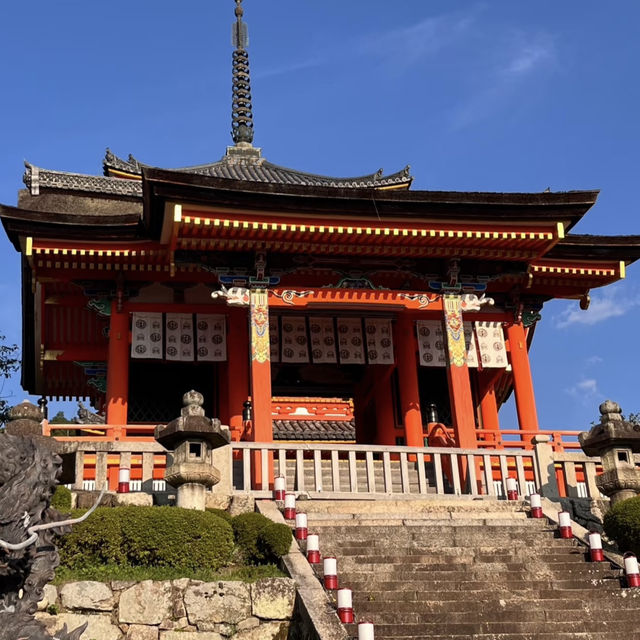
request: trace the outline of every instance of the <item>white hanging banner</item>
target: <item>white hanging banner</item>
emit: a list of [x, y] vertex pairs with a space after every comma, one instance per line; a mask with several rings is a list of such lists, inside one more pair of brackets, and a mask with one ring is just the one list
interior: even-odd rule
[[276, 363], [280, 361], [280, 341], [279, 320], [279, 316], [270, 315], [269, 320], [270, 351], [270, 362]]
[[281, 361], [284, 363], [309, 363], [309, 354], [305, 318], [301, 316], [284, 316], [281, 318], [282, 334], [282, 352]]
[[337, 363], [335, 330], [332, 317], [309, 317], [309, 328], [312, 358], [314, 363]]
[[504, 368], [508, 365], [503, 330], [501, 322], [475, 322], [475, 330], [478, 340], [480, 360], [483, 368]]
[[367, 351], [368, 360], [369, 364], [392, 364], [394, 360], [392, 329], [392, 324], [391, 319], [375, 318], [365, 319], [365, 327]]
[[162, 313], [146, 313], [134, 312], [132, 315], [132, 332], [131, 357], [141, 359], [163, 359], [163, 336]]
[[167, 361], [193, 361], [194, 357], [194, 342], [193, 319], [192, 314], [180, 313], [167, 313], [165, 325], [166, 331], [166, 345], [165, 350]]
[[466, 363], [469, 368], [478, 368], [478, 357], [474, 332], [473, 323], [469, 322], [463, 322], [463, 326], [467, 356]]
[[348, 317], [344, 318], [337, 318], [338, 342], [339, 356], [341, 364], [365, 364], [364, 348], [364, 344], [362, 332], [362, 322], [360, 318]]
[[432, 367], [446, 367], [445, 340], [443, 330], [443, 322], [436, 320], [417, 320], [416, 327], [419, 355], [419, 361], [421, 366]]
[[218, 314], [196, 314], [196, 321], [197, 336], [196, 349], [196, 357], [198, 361], [218, 362], [227, 360], [226, 321], [226, 316]]

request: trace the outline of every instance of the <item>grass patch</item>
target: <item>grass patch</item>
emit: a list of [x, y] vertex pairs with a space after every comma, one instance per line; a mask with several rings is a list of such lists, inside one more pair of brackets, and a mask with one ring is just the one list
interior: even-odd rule
[[117, 581], [170, 580], [182, 578], [212, 582], [221, 580], [232, 581], [253, 582], [262, 578], [289, 577], [276, 566], [272, 564], [252, 566], [229, 566], [216, 571], [203, 569], [195, 570], [177, 567], [158, 567], [126, 566], [107, 564], [78, 568], [58, 567], [52, 584], [59, 585], [69, 582], [82, 581], [95, 581], [104, 582]]

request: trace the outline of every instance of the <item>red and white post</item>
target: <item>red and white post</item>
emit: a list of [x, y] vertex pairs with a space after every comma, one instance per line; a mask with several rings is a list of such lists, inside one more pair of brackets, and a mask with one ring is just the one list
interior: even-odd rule
[[627, 584], [628, 587], [636, 588], [640, 586], [640, 571], [637, 559], [633, 553], [627, 552], [624, 556], [624, 567]]
[[337, 559], [332, 556], [324, 557], [323, 564], [324, 585], [327, 590], [338, 590], [337, 565]]
[[354, 622], [354, 615], [352, 601], [352, 590], [347, 588], [337, 590], [337, 597], [338, 615], [342, 623], [349, 624]]
[[563, 511], [558, 513], [558, 522], [559, 526], [560, 538], [565, 539], [571, 539], [573, 536], [572, 531], [570, 513]]
[[604, 556], [603, 552], [601, 536], [598, 532], [593, 531], [589, 533], [588, 538], [590, 550], [590, 560], [593, 562], [600, 562], [604, 561]]
[[541, 498], [539, 494], [535, 493], [529, 495], [530, 500], [531, 512], [531, 518], [543, 518], [543, 515], [541, 503]]
[[282, 501], [285, 499], [286, 485], [286, 480], [284, 476], [278, 476], [274, 478], [274, 487], [273, 496], [274, 500], [278, 501]]
[[319, 564], [321, 559], [319, 548], [319, 536], [316, 534], [308, 534], [306, 543], [307, 557], [309, 564]]
[[506, 480], [507, 496], [508, 501], [516, 501], [518, 498], [518, 493], [517, 480], [512, 477], [508, 477]]
[[118, 482], [117, 493], [130, 493], [130, 468], [120, 468], [118, 474]]
[[307, 519], [307, 513], [296, 513], [295, 518], [295, 536], [296, 540], [306, 540], [308, 536]]
[[296, 499], [295, 494], [290, 492], [286, 492], [284, 498], [284, 518], [287, 520], [294, 520], [296, 515]]
[[372, 623], [363, 621], [358, 623], [358, 640], [374, 640], [374, 626]]

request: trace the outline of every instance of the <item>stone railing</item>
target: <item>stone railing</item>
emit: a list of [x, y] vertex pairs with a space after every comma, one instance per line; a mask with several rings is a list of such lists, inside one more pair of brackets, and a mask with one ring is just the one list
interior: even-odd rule
[[288, 578], [267, 578], [248, 585], [242, 582], [224, 582], [206, 583], [184, 579], [158, 582], [146, 581], [138, 583], [124, 582], [82, 582], [68, 583], [61, 587], [46, 586], [36, 617], [54, 635], [65, 625], [73, 627], [89, 623], [83, 637], [90, 639], [125, 640], [180, 640], [184, 638], [208, 640], [215, 637], [221, 640], [231, 637], [249, 640], [273, 640], [286, 637], [293, 617], [296, 592], [295, 582]]
[[[548, 435], [534, 436], [528, 449], [462, 449], [429, 447], [421, 448], [342, 444], [232, 442], [232, 484], [234, 493], [249, 493], [256, 497], [271, 496], [271, 481], [274, 475], [284, 475], [287, 480], [287, 489], [317, 497], [337, 497], [355, 494], [372, 497], [389, 494], [406, 495], [434, 495], [443, 494], [505, 496], [507, 477], [516, 478], [521, 496], [537, 491], [550, 497], [602, 498], [594, 479], [601, 471], [600, 460], [576, 451], [554, 451]], [[157, 442], [107, 441], [83, 441], [65, 444], [76, 460], [74, 490], [116, 488], [119, 467], [131, 468], [132, 490], [153, 493], [165, 491], [163, 478], [169, 454]], [[640, 456], [636, 456], [636, 464], [640, 466]]]

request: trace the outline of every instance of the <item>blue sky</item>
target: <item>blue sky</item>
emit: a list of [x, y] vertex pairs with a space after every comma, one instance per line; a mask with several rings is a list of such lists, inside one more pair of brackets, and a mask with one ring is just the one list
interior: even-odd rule
[[[402, 0], [245, 1], [245, 16], [249, 26], [256, 141], [269, 161], [307, 171], [335, 175], [361, 175], [383, 167], [390, 172], [411, 164], [415, 189], [509, 191], [601, 189], [600, 200], [575, 230], [582, 233], [639, 234], [635, 189], [640, 173], [640, 86], [638, 78], [640, 3], [630, 0], [607, 4], [590, 0], [519, 2], [496, 0], [489, 2]], [[230, 142], [230, 34], [234, 3], [230, 0], [170, 2], [165, 0], [113, 0], [109, 3], [63, 0], [56, 3], [37, 1], [3, 3], [1, 39], [0, 203], [15, 204], [25, 158], [40, 167], [99, 174], [105, 148], [164, 168], [217, 160]], [[619, 401], [626, 411], [639, 411], [637, 316], [640, 302], [640, 265], [629, 268], [626, 282], [593, 293], [591, 310], [580, 312], [575, 301], [546, 304], [531, 354], [541, 427], [587, 427], [605, 396]], [[11, 341], [20, 341], [19, 255], [1, 238], [0, 327]], [[505, 407], [502, 425], [515, 426], [513, 407]], [[20, 401], [22, 392], [13, 381], [3, 391]]]

